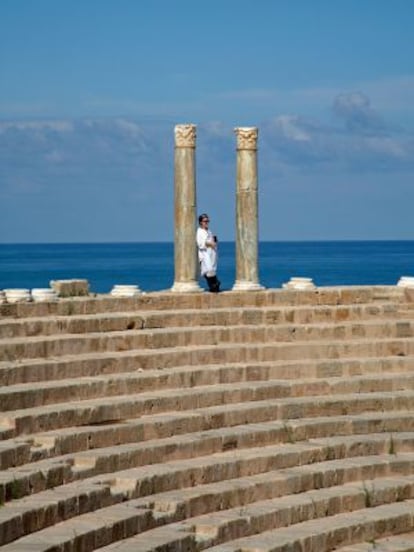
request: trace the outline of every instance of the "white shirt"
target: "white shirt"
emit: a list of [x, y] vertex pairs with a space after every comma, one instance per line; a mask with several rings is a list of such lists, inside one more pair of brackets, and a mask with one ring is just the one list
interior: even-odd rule
[[[198, 259], [199, 257], [201, 275], [211, 276], [215, 276], [217, 271], [217, 248], [212, 231], [199, 227], [197, 230], [196, 239], [198, 250]], [[207, 244], [210, 244], [214, 247], [207, 246]]]

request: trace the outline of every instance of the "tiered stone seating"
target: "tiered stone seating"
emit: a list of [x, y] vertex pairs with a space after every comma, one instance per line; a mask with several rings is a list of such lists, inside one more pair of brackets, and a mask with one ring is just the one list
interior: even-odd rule
[[323, 288], [310, 291], [269, 290], [256, 292], [209, 294], [152, 293], [128, 299], [105, 296], [61, 299], [58, 303], [0, 305], [0, 550], [5, 552], [168, 551], [328, 551], [357, 552], [414, 550], [414, 304], [408, 292], [398, 287]]

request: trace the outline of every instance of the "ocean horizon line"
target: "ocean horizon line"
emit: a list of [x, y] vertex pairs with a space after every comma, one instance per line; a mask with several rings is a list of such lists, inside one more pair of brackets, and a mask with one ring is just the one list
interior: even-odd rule
[[[133, 240], [129, 241], [75, 241], [49, 242], [45, 241], [33, 242], [0, 242], [0, 246], [30, 246], [43, 245], [47, 246], [86, 245], [131, 245], [135, 244], [144, 245], [157, 245], [174, 244], [173, 240], [168, 241], [164, 240], [142, 241]], [[356, 239], [341, 238], [337, 239], [302, 239], [304, 240], [294, 239], [278, 240], [260, 239], [257, 243], [277, 243], [281, 244], [286, 243], [291, 244], [302, 243], [391, 243], [414, 242], [414, 237], [412, 238], [402, 238], [398, 239], [394, 238]], [[236, 240], [220, 240], [220, 243], [231, 244], [235, 244]]]

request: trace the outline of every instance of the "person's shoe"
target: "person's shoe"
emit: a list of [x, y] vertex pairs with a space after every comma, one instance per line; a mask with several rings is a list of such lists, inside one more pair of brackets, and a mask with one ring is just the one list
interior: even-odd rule
[[207, 276], [205, 276], [206, 281], [207, 281], [209, 292], [215, 292], [215, 277]]
[[220, 291], [220, 282], [215, 275], [212, 279], [213, 280], [212, 284], [212, 288], [211, 291], [217, 293]]
[[220, 282], [217, 278], [217, 276], [205, 276], [208, 286], [210, 292], [216, 293], [220, 291]]

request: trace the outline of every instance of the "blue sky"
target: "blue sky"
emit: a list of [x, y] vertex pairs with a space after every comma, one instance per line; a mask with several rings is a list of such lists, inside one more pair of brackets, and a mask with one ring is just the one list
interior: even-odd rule
[[235, 126], [259, 126], [259, 227], [262, 240], [349, 239], [414, 239], [414, 8], [412, 0], [249, 0], [0, 0], [0, 242], [172, 241], [173, 233], [173, 125], [188, 122], [197, 124], [197, 181], [198, 211], [209, 211], [214, 231], [224, 240], [234, 240], [235, 182]]

